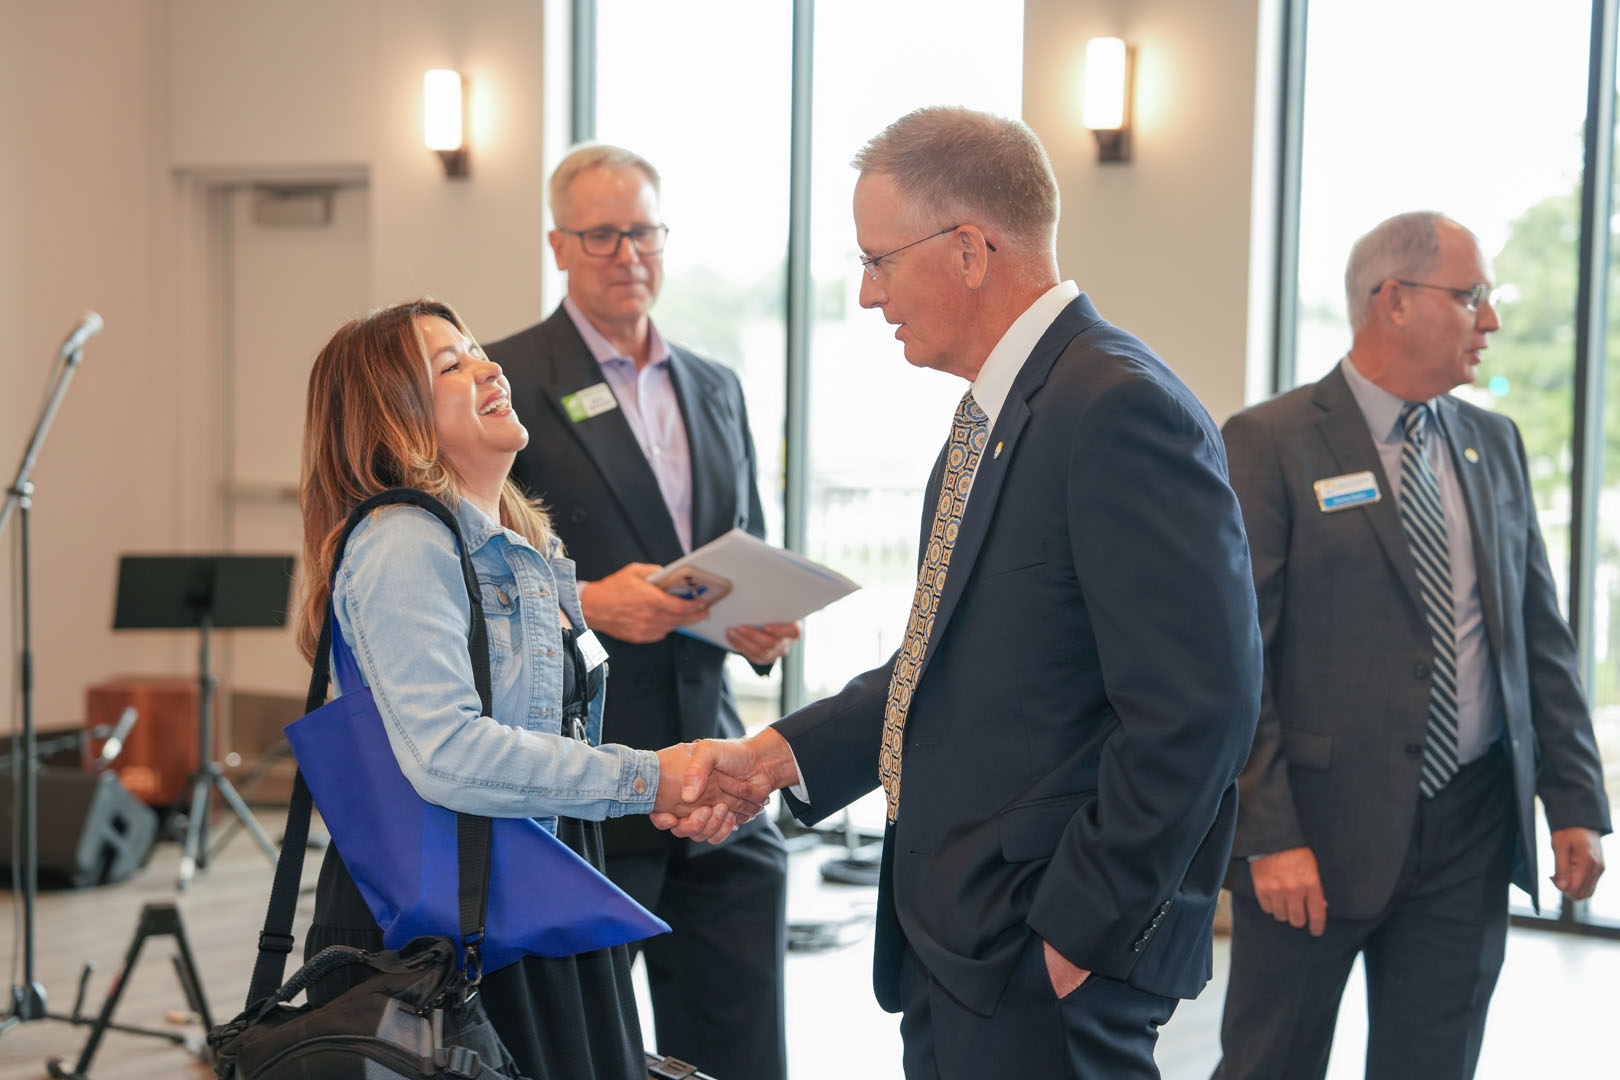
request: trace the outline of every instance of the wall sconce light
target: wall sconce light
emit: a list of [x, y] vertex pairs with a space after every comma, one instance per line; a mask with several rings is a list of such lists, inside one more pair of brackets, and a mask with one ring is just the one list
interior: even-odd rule
[[427, 72], [424, 78], [424, 143], [427, 148], [439, 153], [447, 178], [465, 178], [468, 174], [468, 151], [465, 143], [466, 119], [465, 80], [454, 70], [436, 69]]
[[1126, 162], [1130, 160], [1134, 70], [1134, 49], [1118, 38], [1093, 38], [1086, 43], [1082, 121], [1098, 140], [1098, 162]]

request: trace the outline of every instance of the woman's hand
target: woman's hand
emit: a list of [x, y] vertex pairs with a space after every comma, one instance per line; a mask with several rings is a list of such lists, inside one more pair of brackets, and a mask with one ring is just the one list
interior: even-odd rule
[[[719, 790], [763, 804], [770, 792], [800, 782], [797, 766], [785, 740], [772, 728], [767, 728], [747, 739], [705, 739], [669, 749], [688, 751], [683, 788], [678, 797], [686, 804], [703, 807], [705, 813], [682, 814], [655, 806], [650, 820], [657, 828], [672, 831], [676, 836], [716, 843], [730, 833], [711, 807], [710, 793]], [[675, 785], [682, 777], [663, 771], [661, 751], [660, 797], [664, 796], [666, 784]], [[747, 821], [754, 815], [748, 814], [732, 825]]]
[[677, 835], [702, 842], [719, 843], [740, 825], [750, 820], [762, 810], [770, 792], [756, 783], [718, 770], [708, 773], [702, 785], [688, 785], [694, 745], [682, 743], [657, 751], [660, 768], [659, 782], [653, 808], [653, 823], [662, 829], [674, 829]]

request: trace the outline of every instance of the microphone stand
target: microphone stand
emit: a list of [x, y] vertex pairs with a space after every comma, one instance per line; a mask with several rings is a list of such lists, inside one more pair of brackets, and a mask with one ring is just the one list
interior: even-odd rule
[[14, 868], [21, 868], [23, 981], [10, 989], [11, 1011], [0, 1022], [0, 1036], [20, 1023], [49, 1018], [71, 1022], [71, 1018], [48, 1014], [44, 988], [34, 979], [35, 903], [37, 892], [37, 810], [33, 670], [30, 611], [29, 517], [34, 490], [30, 477], [41, 446], [82, 357], [82, 338], [75, 334], [60, 371], [38, 419], [0, 513], [0, 536], [15, 509], [19, 522], [20, 584], [19, 588], [21, 640], [19, 678], [22, 706], [22, 752], [13, 755], [13, 820], [18, 840], [13, 846]]

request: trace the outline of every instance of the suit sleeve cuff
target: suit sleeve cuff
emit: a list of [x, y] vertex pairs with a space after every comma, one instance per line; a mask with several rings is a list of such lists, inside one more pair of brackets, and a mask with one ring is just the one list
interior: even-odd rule
[[807, 805], [811, 802], [804, 776], [790, 743], [787, 748], [795, 772], [800, 778], [798, 782], [786, 789], [794, 798]]

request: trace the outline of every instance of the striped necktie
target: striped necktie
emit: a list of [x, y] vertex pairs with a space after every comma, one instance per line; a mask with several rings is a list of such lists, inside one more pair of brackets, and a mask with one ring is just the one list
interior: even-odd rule
[[1431, 635], [1434, 655], [1431, 673], [1427, 731], [1419, 786], [1424, 797], [1433, 797], [1458, 771], [1458, 721], [1454, 607], [1446, 528], [1435, 475], [1424, 449], [1429, 406], [1421, 404], [1406, 404], [1399, 415], [1406, 434], [1400, 461], [1402, 487], [1399, 503], [1400, 519], [1414, 560], [1423, 610]]
[[956, 410], [946, 454], [946, 468], [919, 577], [905, 637], [893, 671], [887, 697], [879, 765], [880, 778], [886, 797], [888, 823], [897, 819], [904, 727], [917, 677], [934, 624], [935, 615], [973, 478], [988, 437], [987, 415], [967, 391]]

